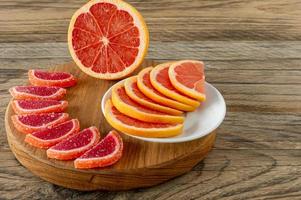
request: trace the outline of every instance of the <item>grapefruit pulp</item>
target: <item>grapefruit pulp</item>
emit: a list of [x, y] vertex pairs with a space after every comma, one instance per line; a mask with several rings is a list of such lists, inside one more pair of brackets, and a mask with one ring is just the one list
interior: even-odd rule
[[63, 140], [59, 143], [54, 146], [53, 146], [47, 150], [47, 154], [48, 158], [51, 158], [61, 160], [69, 160], [77, 158], [98, 143], [100, 136], [98, 129], [95, 127], [91, 127], [86, 129], [85, 129], [78, 133], [67, 138]]
[[68, 73], [64, 72], [48, 72], [40, 70], [29, 70], [28, 74], [29, 78], [29, 82], [33, 85], [38, 86], [50, 86], [65, 87], [69, 87], [74, 86], [77, 82], [76, 78], [72, 75]]
[[83, 168], [81, 169], [88, 168], [105, 167], [115, 163], [121, 158], [123, 149], [123, 143], [122, 139], [119, 134], [115, 131], [110, 131], [108, 135], [96, 145], [86, 152], [81, 156], [74, 161], [74, 164], [75, 168]]
[[44, 129], [48, 127], [52, 127], [57, 124], [64, 122], [68, 120], [69, 116], [67, 113], [44, 113], [42, 114], [33, 114], [17, 115], [13, 115], [11, 118], [14, 125], [17, 130], [23, 133], [31, 133]]
[[68, 45], [71, 56], [80, 69], [91, 76], [102, 79], [119, 79], [129, 74], [133, 71], [140, 65], [144, 58], [148, 49], [149, 37], [148, 30], [143, 18], [139, 12], [133, 7], [127, 3], [121, 0], [91, 0], [75, 12], [70, 22], [68, 33]]
[[128, 96], [135, 101], [144, 106], [148, 108], [162, 112], [173, 115], [182, 115], [183, 113], [182, 111], [178, 110], [165, 106], [159, 104], [154, 101], [143, 94], [138, 87], [137, 82], [137, 77], [135, 76], [133, 77], [131, 77], [125, 80], [124, 84], [125, 90]]
[[165, 96], [156, 90], [152, 85], [150, 79], [150, 72], [151, 72], [153, 68], [151, 66], [140, 71], [137, 78], [137, 85], [141, 92], [146, 96], [156, 102], [163, 105], [176, 109], [183, 111], [193, 111], [195, 108], [189, 105], [176, 101]]
[[13, 100], [12, 103], [13, 110], [18, 114], [34, 114], [43, 113], [56, 112], [60, 112], [64, 111], [67, 107], [68, 106], [68, 102], [67, 101], [47, 100]]
[[154, 110], [145, 107], [132, 100], [126, 93], [123, 83], [120, 82], [113, 86], [112, 93], [112, 102], [115, 107], [122, 113], [133, 118], [141, 120], [141, 121], [159, 123], [183, 123], [184, 121], [184, 117], [182, 116], [176, 116], [170, 115]]
[[168, 74], [172, 85], [178, 90], [184, 94], [188, 96], [196, 99], [200, 101], [205, 101], [206, 98], [205, 93], [204, 87], [205, 83], [204, 64], [204, 63], [200, 61], [188, 60], [182, 60], [184, 61], [175, 62], [171, 65], [168, 71]]
[[66, 89], [60, 88], [60, 87], [40, 86], [16, 86], [9, 89], [9, 91], [14, 99], [24, 99], [43, 100], [59, 100], [63, 98], [66, 93]]
[[48, 148], [58, 143], [71, 135], [78, 133], [80, 127], [79, 122], [77, 119], [73, 119], [59, 124], [51, 128], [47, 128], [43, 130], [35, 132], [31, 134], [27, 134], [25, 138], [25, 142], [33, 146], [40, 148]]
[[183, 124], [178, 124], [158, 123], [154, 123], [146, 122], [136, 119], [135, 119], [123, 114], [116, 109], [113, 105], [110, 99], [106, 102], [105, 107], [105, 117], [109, 124], [116, 129], [126, 133], [128, 134], [145, 137], [170, 137], [175, 136], [181, 133], [183, 128]]
[[178, 90], [174, 88], [169, 79], [168, 70], [170, 66], [173, 63], [165, 63], [158, 65], [151, 71], [150, 75], [150, 79], [151, 83], [157, 90], [170, 98], [175, 100], [192, 106], [195, 108], [199, 106], [200, 104], [199, 102], [185, 95], [181, 94]]

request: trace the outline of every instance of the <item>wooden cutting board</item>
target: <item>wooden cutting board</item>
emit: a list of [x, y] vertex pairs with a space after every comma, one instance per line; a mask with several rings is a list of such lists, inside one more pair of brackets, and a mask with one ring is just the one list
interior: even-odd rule
[[[124, 140], [124, 154], [120, 161], [111, 167], [87, 170], [78, 170], [73, 167], [73, 161], [59, 161], [47, 158], [45, 150], [36, 148], [24, 143], [24, 135], [16, 130], [11, 121], [11, 117], [14, 113], [10, 103], [6, 111], [5, 122], [8, 141], [12, 151], [21, 164], [27, 168], [33, 173], [41, 178], [54, 184], [69, 188], [87, 191], [100, 189], [111, 190], [125, 190], [134, 188], [147, 187], [155, 185], [187, 172], [205, 157], [211, 149], [215, 140], [215, 131], [203, 138], [189, 142], [182, 143], [168, 144], [146, 142], [121, 134]], [[79, 70], [74, 63], [70, 63], [51, 68], [50, 71], [62, 71], [69, 72], [76, 76], [79, 80], [77, 85], [69, 89], [65, 98], [70, 103], [67, 111], [71, 117], [79, 119], [80, 123], [82, 129], [90, 126], [94, 126], [98, 127], [103, 137], [112, 129], [105, 119], [101, 111], [101, 100], [103, 95], [111, 85], [117, 81], [111, 81], [99, 80], [88, 76]], [[145, 61], [140, 68], [136, 70], [136, 73], [144, 67], [153, 66], [158, 64], [152, 61]]]

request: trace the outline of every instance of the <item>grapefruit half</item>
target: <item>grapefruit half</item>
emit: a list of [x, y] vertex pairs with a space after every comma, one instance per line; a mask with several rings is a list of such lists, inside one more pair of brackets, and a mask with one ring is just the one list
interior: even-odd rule
[[127, 3], [121, 0], [91, 0], [75, 12], [70, 23], [68, 33], [68, 44], [70, 53], [75, 62], [79, 67], [83, 71], [89, 75], [101, 79], [119, 79], [133, 72], [142, 62], [147, 52], [149, 40], [149, 35], [147, 27], [141, 14], [133, 7]]
[[157, 91], [152, 85], [150, 79], [150, 73], [153, 68], [151, 66], [140, 71], [137, 78], [137, 83], [138, 87], [143, 94], [151, 99], [156, 102], [163, 105], [176, 109], [183, 111], [192, 111], [196, 109], [192, 106], [185, 104], [182, 103], [169, 98]]
[[77, 134], [71, 136], [63, 140], [59, 143], [54, 146], [53, 146], [47, 150], [47, 154], [48, 158], [51, 158], [61, 160], [69, 160], [77, 158], [80, 156], [99, 142], [100, 136], [98, 129], [95, 127], [91, 127], [86, 129], [85, 129], [80, 132]]
[[171, 62], [169, 63], [165, 63], [158, 65], [151, 71], [150, 75], [150, 79], [151, 83], [158, 91], [172, 99], [192, 106], [195, 108], [199, 106], [201, 104], [196, 100], [192, 99], [185, 95], [180, 93], [171, 83], [169, 77], [168, 72], [169, 68], [172, 63]]
[[47, 100], [13, 100], [12, 103], [13, 110], [18, 114], [32, 114], [56, 112], [62, 112], [67, 108], [68, 104], [68, 102], [67, 101]]
[[67, 121], [57, 125], [51, 128], [47, 128], [43, 130], [35, 132], [31, 134], [27, 134], [24, 141], [29, 144], [38, 148], [48, 148], [60, 142], [71, 135], [78, 133], [80, 127], [79, 122], [76, 118], [71, 120]]
[[139, 104], [130, 98], [126, 93], [124, 85], [120, 82], [115, 85], [112, 89], [112, 102], [115, 107], [122, 113], [133, 118], [141, 120], [141, 121], [159, 123], [183, 123], [184, 121], [184, 117], [182, 116], [176, 116], [170, 115], [154, 110], [150, 109]]
[[165, 106], [159, 104], [154, 101], [143, 94], [138, 87], [137, 82], [137, 76], [135, 76], [133, 77], [127, 78], [124, 83], [125, 90], [128, 96], [135, 101], [144, 106], [148, 108], [162, 112], [173, 115], [182, 115], [183, 113], [182, 111], [178, 110]]
[[110, 99], [106, 102], [105, 107], [105, 117], [111, 126], [120, 131], [130, 134], [138, 136], [147, 137], [170, 137], [175, 136], [181, 133], [183, 128], [183, 124], [178, 124], [158, 123], [154, 123], [146, 122], [132, 118], [119, 112], [113, 105]]
[[81, 156], [74, 161], [74, 164], [75, 168], [79, 168], [83, 169], [101, 167], [105, 167], [111, 165], [115, 163], [121, 158], [123, 149], [123, 143], [122, 139], [119, 134], [115, 131], [110, 131], [108, 135], [96, 145], [86, 152]]
[[205, 101], [206, 97], [205, 92], [205, 80], [204, 67], [204, 63], [200, 61], [190, 60], [182, 60], [184, 61], [175, 62], [169, 67], [168, 74], [172, 85], [178, 90], [184, 94], [188, 96], [196, 99], [200, 101]]
[[71, 74], [64, 72], [48, 72], [40, 70], [29, 70], [28, 74], [29, 80], [29, 81], [32, 85], [39, 86], [50, 86], [65, 87], [69, 87], [74, 86], [77, 82], [76, 78]]

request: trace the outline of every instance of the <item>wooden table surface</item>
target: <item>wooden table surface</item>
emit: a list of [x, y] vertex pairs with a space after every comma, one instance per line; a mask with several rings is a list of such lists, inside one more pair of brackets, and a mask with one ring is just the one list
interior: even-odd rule
[[301, 19], [301, 3], [297, 0], [268, 0], [264, 1], [252, 0], [230, 0], [226, 1], [216, 0], [165, 0], [129, 1], [139, 9], [145, 18], [150, 30], [151, 41], [148, 57], [160, 61], [178, 59], [200, 59], [205, 61], [207, 80], [219, 89], [225, 97], [228, 111], [226, 118], [219, 130], [214, 149], [207, 158], [187, 174], [155, 187], [121, 192], [81, 192], [67, 189], [50, 184], [36, 177], [18, 163], [8, 147], [4, 125], [4, 111], [11, 97], [7, 90], [12, 86], [26, 83], [26, 71], [31, 68], [43, 68], [71, 61], [66, 42], [68, 22], [73, 12], [85, 2], [84, 0], [37, 1], [4, 1], [0, 2], [0, 110], [0, 199], [126, 199], [165, 199], [301, 199]]

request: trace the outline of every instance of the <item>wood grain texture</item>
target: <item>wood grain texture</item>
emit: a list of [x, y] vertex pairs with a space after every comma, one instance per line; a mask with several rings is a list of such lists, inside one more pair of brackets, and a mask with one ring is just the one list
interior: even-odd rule
[[93, 192], [87, 193], [66, 189], [49, 184], [30, 173], [17, 162], [9, 149], [5, 136], [4, 121], [5, 109], [10, 99], [7, 89], [18, 84], [26, 83], [26, 73], [29, 68], [45, 68], [71, 60], [67, 49], [66, 35], [69, 19], [74, 11], [86, 1], [81, 0], [43, 1], [34, 0], [33, 1], [0, 1], [0, 115], [0, 199], [105, 199], [126, 200], [223, 199], [256, 199], [301, 199], [301, 164], [300, 160], [301, 138], [301, 85], [300, 81], [301, 61], [301, 5], [299, 0], [268, 0], [264, 1], [250, 0], [215, 0], [165, 0], [129, 1], [141, 11], [150, 29], [151, 41], [148, 58], [160, 61], [179, 59], [203, 59], [206, 64], [207, 79], [222, 92], [226, 100], [228, 111], [224, 122], [218, 131], [215, 147], [206, 159], [195, 167], [190, 173], [155, 187], [124, 192]]
[[[5, 125], [8, 141], [11, 149], [18, 161], [36, 175], [52, 183], [69, 188], [85, 191], [90, 191], [99, 189], [112, 190], [125, 190], [153, 186], [175, 177], [183, 174], [189, 171], [208, 154], [214, 145], [215, 137], [215, 131], [200, 139], [188, 142], [169, 144], [146, 142], [122, 134], [124, 145], [124, 150], [122, 158], [115, 164], [109, 167], [102, 169], [79, 170], [74, 168], [74, 161], [61, 161], [47, 158], [46, 150], [36, 148], [24, 142], [25, 134], [16, 130], [10, 116], [15, 115], [11, 103], [8, 106], [5, 117]], [[112, 128], [105, 119], [100, 107], [102, 97], [105, 93], [116, 81], [109, 81], [92, 78], [85, 74], [77, 67], [75, 63], [70, 63], [56, 66], [49, 69], [49, 71], [68, 72], [77, 77], [78, 81], [76, 86], [69, 88], [65, 100], [69, 102], [67, 112], [71, 118], [75, 118], [79, 120], [81, 129], [87, 128], [91, 126], [96, 126], [100, 131], [102, 139]], [[145, 60], [137, 71], [142, 68], [152, 66], [160, 63]]]

